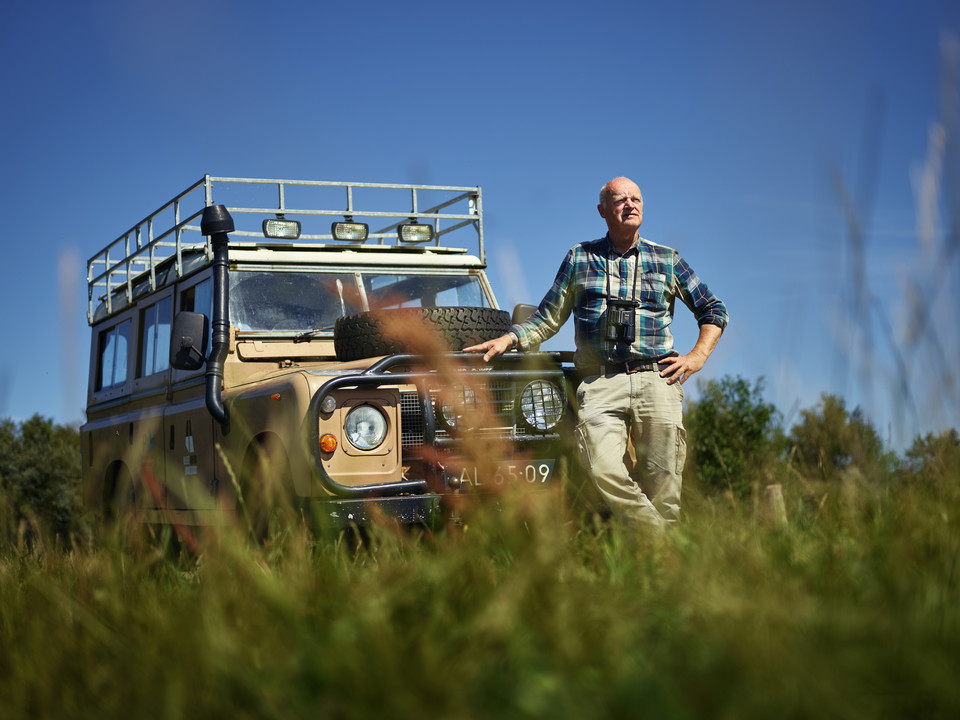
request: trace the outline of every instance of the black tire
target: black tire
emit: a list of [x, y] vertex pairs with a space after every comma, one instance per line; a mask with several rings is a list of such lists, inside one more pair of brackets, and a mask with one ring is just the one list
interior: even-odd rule
[[154, 529], [145, 522], [138, 509], [138, 490], [143, 487], [135, 482], [131, 474], [125, 465], [118, 463], [107, 474], [102, 491], [101, 502], [101, 520], [100, 527], [101, 539], [119, 543], [125, 549], [137, 552], [149, 549], [154, 545]]
[[419, 352], [419, 348], [407, 347], [403, 339], [385, 338], [384, 328], [394, 323], [425, 321], [433, 325], [440, 333], [448, 350], [459, 351], [464, 348], [505, 334], [512, 325], [510, 313], [498, 309], [475, 307], [432, 307], [428, 308], [401, 308], [360, 313], [337, 319], [334, 332], [334, 341], [337, 358], [342, 361], [354, 360], [406, 352]]
[[108, 527], [113, 527], [126, 521], [137, 512], [137, 502], [136, 489], [130, 473], [124, 465], [118, 463], [108, 474], [103, 487], [101, 502], [101, 514], [104, 524]]
[[270, 538], [272, 518], [282, 522], [291, 521], [292, 515], [289, 511], [293, 508], [292, 486], [288, 459], [280, 441], [275, 436], [265, 436], [249, 448], [243, 461], [240, 477], [241, 496], [238, 500], [238, 509], [247, 525], [251, 536], [257, 543], [263, 543]]

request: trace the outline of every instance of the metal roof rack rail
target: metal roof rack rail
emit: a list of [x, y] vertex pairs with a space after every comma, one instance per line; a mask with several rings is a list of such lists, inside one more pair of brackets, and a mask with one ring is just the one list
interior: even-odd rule
[[[351, 221], [368, 221], [381, 226], [366, 237], [377, 245], [410, 246], [399, 239], [400, 226], [424, 221], [432, 227], [431, 238], [417, 247], [445, 247], [457, 231], [474, 228], [479, 260], [485, 264], [481, 187], [239, 178], [205, 175], [96, 253], [87, 261], [88, 305], [88, 323], [93, 324], [96, 304], [103, 301], [107, 315], [113, 314], [116, 295], [127, 304], [132, 302], [135, 283], [147, 283], [150, 291], [157, 289], [157, 267], [168, 260], [177, 278], [184, 273], [183, 255], [187, 251], [203, 251], [208, 261], [213, 257], [197, 222], [205, 206], [223, 203], [238, 222], [233, 237], [253, 237], [266, 244], [275, 244], [276, 240], [265, 237], [262, 229], [250, 220], [298, 217], [308, 231], [298, 235], [294, 242], [319, 241], [323, 247], [341, 248], [352, 246], [335, 238], [331, 232], [320, 232], [323, 221], [340, 218]], [[345, 206], [337, 207], [332, 193], [345, 192]], [[357, 202], [359, 195], [375, 197], [377, 202], [366, 205]], [[264, 194], [269, 193], [278, 203], [272, 208]], [[291, 195], [297, 196], [292, 206], [289, 201]], [[408, 193], [407, 203], [399, 199]]]

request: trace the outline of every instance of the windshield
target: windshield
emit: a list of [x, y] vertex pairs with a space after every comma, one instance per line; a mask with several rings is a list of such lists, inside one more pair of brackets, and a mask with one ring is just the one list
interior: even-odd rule
[[240, 331], [267, 332], [281, 332], [317, 330], [331, 334], [337, 318], [371, 309], [449, 306], [476, 307], [491, 307], [477, 275], [464, 274], [438, 275], [393, 274], [380, 272], [347, 273], [343, 272], [235, 270], [230, 272], [230, 323]]

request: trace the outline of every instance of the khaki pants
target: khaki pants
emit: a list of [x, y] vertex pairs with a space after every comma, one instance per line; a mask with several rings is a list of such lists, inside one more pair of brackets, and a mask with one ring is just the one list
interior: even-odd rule
[[[686, 437], [682, 422], [683, 389], [679, 382], [670, 385], [656, 372], [621, 373], [607, 377], [591, 376], [582, 380], [577, 392], [580, 409], [577, 437], [579, 455], [601, 495], [614, 514], [629, 523], [659, 529], [679, 519], [682, 472], [686, 454]], [[627, 444], [632, 438], [637, 465], [631, 470], [626, 460]]]

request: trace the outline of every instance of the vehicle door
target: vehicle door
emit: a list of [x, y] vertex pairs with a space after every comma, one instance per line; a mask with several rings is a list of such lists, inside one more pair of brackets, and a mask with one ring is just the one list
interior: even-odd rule
[[[168, 505], [171, 509], [181, 509], [201, 511], [216, 509], [219, 492], [215, 427], [213, 419], [206, 407], [204, 368], [196, 371], [171, 370], [170, 392], [164, 415], [164, 444], [166, 460], [165, 482]], [[179, 285], [176, 298], [177, 311], [203, 312], [209, 319], [212, 315], [212, 281], [208, 272]], [[206, 346], [210, 347], [210, 337]]]

